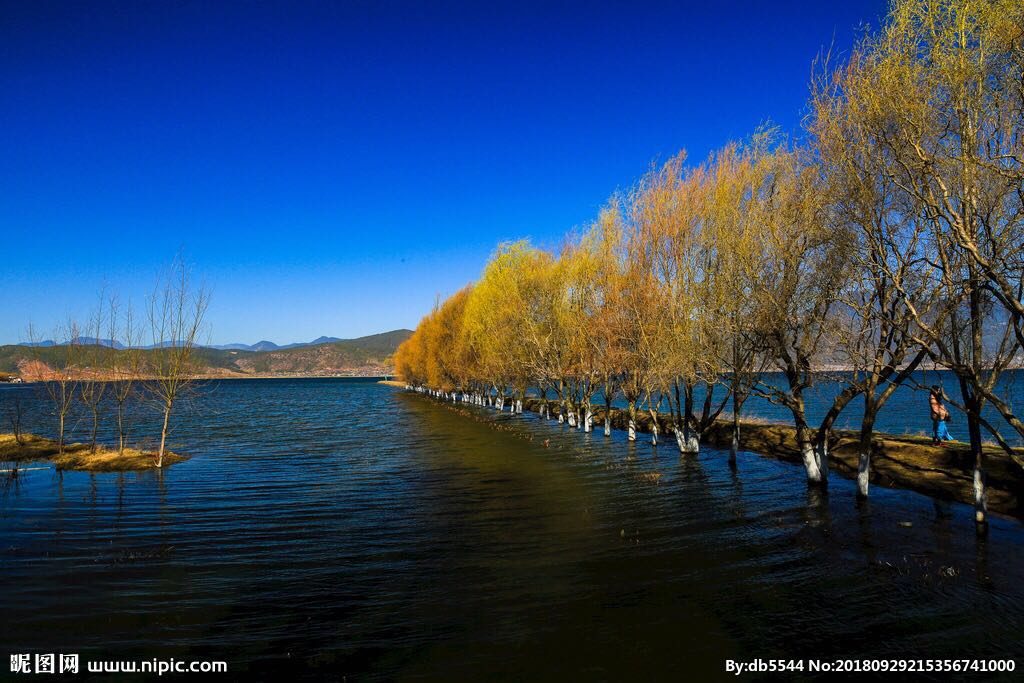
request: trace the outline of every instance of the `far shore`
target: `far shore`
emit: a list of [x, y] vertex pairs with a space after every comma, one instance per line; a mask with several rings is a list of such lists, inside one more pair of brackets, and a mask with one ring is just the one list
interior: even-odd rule
[[[50, 462], [59, 470], [68, 470], [98, 472], [121, 472], [157, 469], [155, 452], [126, 448], [123, 453], [100, 444], [94, 453], [90, 445], [81, 443], [65, 444], [64, 453], [60, 455], [58, 441], [31, 434], [22, 434], [20, 443], [13, 433], [0, 434], [0, 462], [14, 463], [14, 467], [3, 469], [7, 474], [24, 469], [21, 463]], [[187, 460], [189, 456], [164, 451], [163, 468]]]
[[[223, 380], [266, 379], [359, 379], [369, 381], [376, 381], [383, 377], [391, 376], [382, 374], [370, 375], [327, 374], [244, 374], [233, 373], [229, 374], [203, 374], [191, 376], [187, 379], [197, 381]], [[36, 384], [49, 381], [49, 378], [29, 377], [19, 377], [16, 381], [6, 380], [0, 380], [0, 384], [21, 384], [25, 385]], [[88, 379], [93, 381], [108, 382], [120, 381], [122, 378], [110, 376], [89, 376]], [[131, 381], [153, 381], [155, 377], [141, 376], [143, 377], [133, 377]]]

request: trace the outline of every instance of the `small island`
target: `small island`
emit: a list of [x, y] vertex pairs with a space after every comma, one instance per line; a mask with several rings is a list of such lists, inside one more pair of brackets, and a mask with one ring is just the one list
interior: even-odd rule
[[[31, 434], [21, 434], [19, 438], [10, 433], [0, 434], [0, 461], [15, 463], [7, 472], [16, 472], [22, 463], [50, 462], [59, 470], [68, 470], [98, 472], [120, 472], [158, 469], [157, 453], [133, 448], [111, 449], [101, 445], [93, 449], [91, 445], [82, 443], [65, 444], [62, 454], [58, 441]], [[188, 460], [189, 456], [166, 451], [163, 455], [163, 467]]]

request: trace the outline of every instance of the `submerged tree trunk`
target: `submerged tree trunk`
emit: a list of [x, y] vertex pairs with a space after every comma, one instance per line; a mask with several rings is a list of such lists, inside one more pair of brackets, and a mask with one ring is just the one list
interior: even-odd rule
[[[699, 454], [699, 440], [693, 431], [692, 426], [694, 421], [692, 413], [693, 401], [693, 385], [687, 384], [684, 389], [683, 396], [682, 425], [683, 423], [683, 452], [690, 454]], [[677, 399], [678, 397], [678, 384], [677, 386]]]
[[976, 527], [979, 534], [984, 536], [987, 532], [988, 521], [987, 516], [987, 476], [985, 465], [980, 423], [975, 414], [968, 412], [968, 427], [970, 439], [970, 447], [974, 462], [973, 479], [973, 495]]
[[873, 438], [874, 410], [872, 406], [865, 405], [865, 416], [862, 422], [860, 437], [857, 479], [857, 498], [866, 499], [869, 494], [872, 442]]
[[97, 449], [97, 439], [99, 419], [99, 415], [98, 406], [93, 406], [92, 411], [91, 449], [91, 453], [96, 453]]
[[117, 422], [119, 441], [119, 454], [123, 455], [125, 444], [124, 415], [124, 407], [123, 402], [119, 402], [117, 412]]
[[63, 456], [65, 445], [65, 413], [61, 412], [59, 415], [58, 454]]
[[172, 404], [169, 402], [165, 404], [163, 423], [161, 433], [161, 438], [157, 460], [157, 468], [162, 468], [163, 457], [165, 451], [167, 432], [168, 434], [169, 419], [172, 407]]
[[805, 420], [802, 410], [794, 412], [796, 426], [796, 441], [805, 469], [808, 484], [820, 486], [822, 482], [821, 471], [819, 467], [819, 455], [815, 452], [815, 448], [810, 435], [810, 429]]
[[636, 405], [634, 400], [629, 400], [628, 407], [628, 441], [636, 441]]
[[732, 433], [730, 451], [728, 462], [731, 468], [736, 468], [737, 464], [737, 454], [739, 449], [740, 439], [740, 429], [739, 412], [734, 402], [732, 425]]
[[606, 388], [605, 393], [605, 400], [604, 427], [604, 435], [607, 437], [611, 437], [612, 427], [611, 399], [609, 397]]

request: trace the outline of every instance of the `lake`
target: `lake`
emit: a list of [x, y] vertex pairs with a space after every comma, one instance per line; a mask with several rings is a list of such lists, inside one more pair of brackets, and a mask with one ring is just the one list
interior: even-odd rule
[[[724, 677], [725, 658], [1010, 658], [1024, 653], [1024, 527], [1017, 521], [994, 518], [988, 540], [976, 540], [969, 507], [875, 486], [869, 503], [856, 506], [852, 482], [834, 476], [828, 497], [806, 488], [802, 467], [743, 452], [733, 473], [722, 451], [704, 447], [699, 457], [681, 458], [673, 448], [627, 443], [624, 433], [584, 435], [530, 415], [514, 416], [479, 408], [454, 408], [390, 387], [357, 380], [299, 379], [211, 381], [177, 417], [171, 447], [194, 457], [161, 473], [119, 474], [31, 471], [5, 488], [0, 509], [0, 642], [8, 652], [73, 652], [114, 659], [224, 659], [233, 675], [379, 679]], [[0, 411], [19, 395], [30, 405], [38, 394], [32, 386], [0, 386]], [[158, 430], [155, 416], [140, 409], [135, 429], [153, 440]], [[78, 422], [75, 438], [82, 440], [87, 425]]]

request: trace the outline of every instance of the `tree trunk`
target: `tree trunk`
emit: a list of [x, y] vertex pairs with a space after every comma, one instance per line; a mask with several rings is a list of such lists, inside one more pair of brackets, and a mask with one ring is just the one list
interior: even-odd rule
[[98, 415], [99, 411], [97, 406], [92, 406], [92, 418], [93, 416], [91, 435], [91, 453], [95, 454], [97, 450], [97, 438], [99, 418]]
[[611, 401], [607, 394], [607, 390], [606, 389], [605, 398], [604, 429], [604, 434], [607, 438], [611, 436], [612, 427], [611, 420], [612, 416], [611, 409]]
[[974, 462], [973, 481], [973, 493], [976, 527], [979, 534], [984, 536], [987, 532], [988, 523], [987, 516], [987, 474], [985, 468], [983, 444], [982, 444], [980, 423], [972, 413], [968, 411], [968, 428], [970, 436], [970, 446]]
[[169, 418], [173, 404], [170, 402], [166, 402], [164, 410], [164, 416], [161, 434], [161, 439], [158, 453], [157, 468], [162, 468], [162, 463], [165, 450], [167, 431], [168, 433]]
[[628, 424], [628, 441], [636, 441], [636, 412], [635, 401], [630, 400], [628, 406], [628, 413], [629, 417]]
[[685, 440], [682, 428], [677, 417], [674, 422], [673, 430], [679, 452], [682, 454], [686, 454], [686, 447]]
[[737, 457], [740, 441], [740, 424], [738, 410], [734, 401], [732, 425], [732, 434], [729, 458], [728, 463], [731, 468], [735, 469], [737, 465]]
[[796, 429], [796, 435], [797, 443], [805, 468], [808, 484], [815, 485], [820, 485], [822, 481], [821, 472], [819, 468], [819, 460], [809, 434], [809, 429], [803, 421], [798, 419]]
[[692, 386], [687, 383], [683, 393], [683, 405], [682, 416], [684, 447], [684, 452], [690, 454], [699, 454], [699, 440], [693, 432], [691, 426], [693, 421], [692, 416], [693, 392]]
[[873, 408], [866, 405], [864, 418], [862, 424], [860, 436], [857, 481], [857, 498], [866, 499], [869, 494], [869, 490], [873, 428], [875, 417]]
[[117, 416], [117, 420], [119, 440], [119, 454], [123, 455], [125, 444], [124, 417], [123, 413], [124, 411], [124, 407], [123, 402], [119, 402], [118, 405]]

